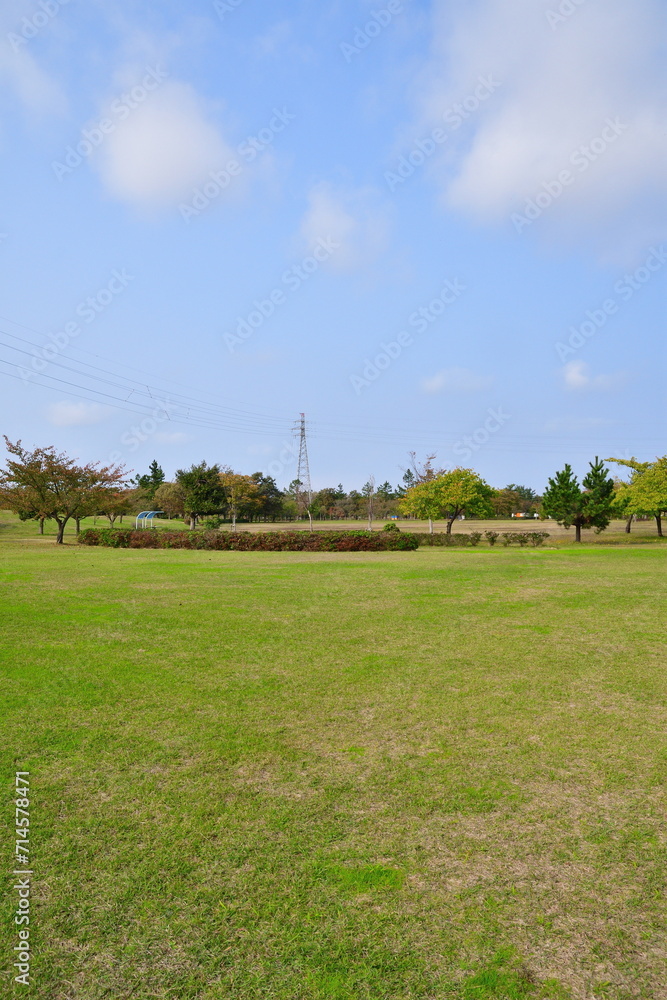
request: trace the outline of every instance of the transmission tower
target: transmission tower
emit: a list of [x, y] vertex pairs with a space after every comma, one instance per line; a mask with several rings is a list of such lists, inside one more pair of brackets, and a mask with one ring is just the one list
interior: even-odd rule
[[301, 413], [300, 418], [294, 428], [294, 433], [300, 435], [300, 440], [297, 475], [297, 480], [301, 483], [297, 488], [297, 500], [298, 502], [303, 494], [307, 499], [307, 504], [308, 508], [312, 502], [312, 492], [310, 476], [306, 434], [306, 425], [305, 414]]

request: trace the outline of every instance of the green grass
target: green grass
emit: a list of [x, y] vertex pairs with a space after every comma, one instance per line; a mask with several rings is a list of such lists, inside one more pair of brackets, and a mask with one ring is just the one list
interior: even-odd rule
[[451, 550], [371, 554], [232, 553], [92, 549], [21, 540], [0, 547], [3, 790], [2, 829], [6, 872], [11, 871], [13, 774], [16, 769], [31, 771], [35, 887], [33, 986], [11, 985], [14, 892], [6, 892], [0, 936], [0, 993], [53, 1000], [267, 998], [278, 1000], [518, 1000], [522, 998], [657, 998], [665, 995], [665, 780], [667, 773], [665, 644], [666, 552], [661, 546]]

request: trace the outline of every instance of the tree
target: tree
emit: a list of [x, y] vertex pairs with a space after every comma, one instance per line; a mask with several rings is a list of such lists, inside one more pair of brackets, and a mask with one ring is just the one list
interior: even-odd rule
[[177, 482], [164, 482], [157, 489], [154, 496], [154, 503], [157, 509], [164, 511], [170, 519], [174, 517], [185, 515], [185, 492], [181, 484]]
[[0, 470], [0, 506], [17, 512], [29, 510], [37, 512], [39, 517], [54, 519], [58, 526], [56, 544], [62, 544], [66, 525], [71, 518], [78, 519], [103, 505], [109, 494], [125, 482], [123, 468], [116, 466], [101, 467], [95, 462], [80, 467], [64, 453], [57, 453], [54, 447], [38, 448], [31, 452], [23, 448], [20, 441], [13, 443], [5, 437], [6, 446], [10, 456], [6, 469]]
[[502, 492], [512, 493], [516, 496], [515, 507], [511, 513], [519, 511], [525, 513], [534, 512], [540, 499], [536, 491], [529, 487], [516, 484], [508, 484]]
[[257, 511], [258, 515], [267, 518], [274, 520], [282, 515], [284, 497], [273, 478], [265, 475], [260, 472], [252, 473], [250, 478], [257, 484], [258, 490], [259, 506]]
[[362, 489], [362, 496], [364, 496], [366, 500], [366, 509], [368, 521], [368, 530], [372, 532], [374, 509], [374, 502], [376, 494], [375, 478], [372, 474], [369, 479]]
[[107, 517], [112, 527], [118, 517], [122, 518], [125, 515], [137, 512], [137, 504], [139, 500], [143, 500], [144, 495], [143, 490], [137, 489], [126, 489], [122, 490], [109, 490], [98, 507], [95, 511], [96, 514], [100, 514]]
[[632, 469], [631, 479], [627, 485], [627, 494], [624, 495], [626, 512], [630, 515], [646, 515], [655, 517], [658, 535], [663, 538], [662, 518], [667, 512], [667, 455], [652, 462], [640, 462], [633, 458], [628, 460], [612, 458], [607, 460]]
[[630, 496], [630, 484], [614, 477], [614, 493], [612, 499], [612, 508], [613, 516], [626, 520], [625, 532], [630, 534], [634, 514], [628, 511], [628, 507]]
[[153, 460], [150, 465], [148, 474], [137, 476], [133, 481], [136, 486], [144, 490], [148, 503], [153, 504], [157, 489], [164, 483], [166, 478], [164, 472], [156, 460]]
[[198, 465], [192, 465], [188, 470], [176, 470], [176, 481], [183, 491], [184, 514], [189, 518], [191, 530], [195, 530], [198, 518], [204, 515], [220, 513], [226, 502], [225, 490], [220, 480], [220, 467], [216, 464], [210, 467], [203, 461]]
[[220, 474], [220, 482], [224, 490], [226, 499], [225, 506], [232, 523], [232, 531], [236, 531], [236, 521], [238, 516], [250, 515], [258, 509], [261, 503], [258, 483], [250, 476], [237, 473], [227, 467]]
[[582, 481], [583, 490], [568, 464], [550, 480], [543, 498], [543, 513], [551, 517], [565, 528], [575, 527], [575, 537], [577, 542], [581, 542], [581, 528], [586, 527], [594, 527], [598, 533], [608, 526], [614, 511], [614, 483], [603, 463], [596, 457], [595, 463], [589, 463], [589, 471]]
[[447, 517], [446, 533], [450, 535], [454, 520], [462, 514], [480, 517], [493, 516], [491, 500], [493, 493], [491, 487], [473, 470], [458, 467], [448, 472], [440, 472], [432, 478], [426, 479], [407, 490], [405, 497], [400, 502], [401, 512], [429, 520], [429, 531], [433, 533], [433, 520], [442, 517]]
[[667, 514], [667, 456], [653, 462], [649, 468], [639, 474], [631, 483], [627, 489], [630, 495], [627, 507], [628, 511], [634, 514], [647, 514], [654, 517], [656, 521], [658, 535], [663, 538], [662, 517]]
[[297, 518], [302, 518], [305, 513], [309, 517], [310, 530], [313, 530], [312, 520], [313, 508], [313, 497], [302, 489], [303, 485], [302, 481], [296, 478], [289, 485], [287, 490], [289, 506], [294, 510]]
[[519, 494], [508, 487], [495, 492], [491, 500], [496, 515], [504, 517], [509, 517], [519, 509], [521, 501]]
[[39, 522], [39, 531], [40, 535], [44, 535], [44, 523], [47, 519], [46, 515], [43, 515], [40, 511], [34, 510], [20, 510], [16, 510], [21, 521], [36, 520]]

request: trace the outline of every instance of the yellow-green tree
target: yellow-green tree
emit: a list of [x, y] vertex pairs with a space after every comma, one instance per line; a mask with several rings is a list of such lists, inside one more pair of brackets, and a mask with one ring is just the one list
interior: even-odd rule
[[236, 531], [236, 520], [238, 516], [251, 516], [261, 505], [262, 500], [260, 488], [257, 482], [250, 476], [237, 473], [230, 469], [225, 469], [219, 474], [220, 482], [225, 494], [226, 500], [225, 506], [232, 522], [232, 531]]
[[632, 478], [620, 495], [627, 515], [641, 515], [655, 517], [658, 535], [663, 538], [662, 518], [667, 515], [667, 456], [663, 456], [652, 462], [639, 462], [633, 458], [628, 460], [612, 458], [608, 460], [632, 469]]
[[491, 501], [493, 490], [474, 470], [458, 467], [447, 472], [442, 472], [408, 489], [400, 502], [401, 513], [429, 520], [429, 531], [433, 533], [433, 521], [440, 518], [447, 518], [446, 534], [451, 534], [452, 526], [455, 519], [461, 515], [481, 517], [493, 517], [494, 511]]

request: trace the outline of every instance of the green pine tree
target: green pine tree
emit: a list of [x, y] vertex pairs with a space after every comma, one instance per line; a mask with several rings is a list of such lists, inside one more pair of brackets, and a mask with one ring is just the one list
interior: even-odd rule
[[614, 494], [614, 483], [603, 463], [596, 457], [595, 463], [589, 463], [590, 469], [580, 485], [569, 464], [553, 478], [549, 479], [549, 484], [543, 498], [543, 512], [566, 528], [575, 527], [575, 537], [577, 542], [581, 542], [581, 530], [585, 527], [593, 527], [599, 532], [607, 527], [612, 517]]

